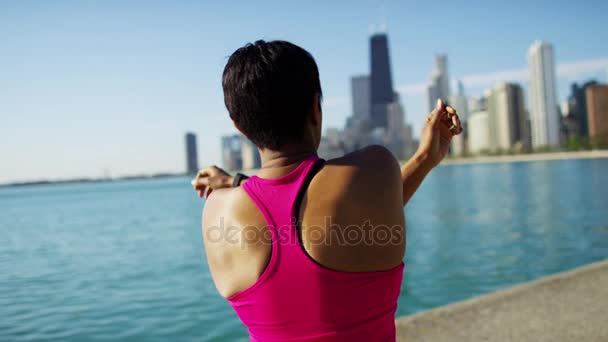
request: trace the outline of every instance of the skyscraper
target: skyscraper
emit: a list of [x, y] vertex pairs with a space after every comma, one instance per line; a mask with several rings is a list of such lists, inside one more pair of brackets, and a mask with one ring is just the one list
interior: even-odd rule
[[483, 96], [473, 96], [468, 98], [468, 111], [469, 115], [477, 111], [482, 111], [487, 109], [487, 98]]
[[450, 93], [449, 74], [448, 76], [447, 54], [439, 54], [435, 56], [433, 69], [431, 75], [431, 79], [427, 88], [428, 112], [430, 112], [435, 108], [437, 99], [441, 99], [445, 100], [449, 99]]
[[394, 97], [394, 101], [388, 105], [387, 116], [387, 129], [385, 137], [385, 146], [391, 151], [395, 157], [399, 159], [403, 158], [407, 147], [407, 141], [409, 138], [404, 135], [407, 133], [405, 123], [405, 112], [399, 99], [399, 95], [395, 92]]
[[189, 174], [196, 174], [198, 171], [198, 159], [196, 141], [196, 135], [193, 133], [186, 133], [185, 138], [186, 162], [186, 172]]
[[457, 93], [454, 95], [450, 96], [448, 101], [451, 106], [456, 109], [460, 118], [462, 125], [464, 129], [463, 133], [453, 137], [452, 139], [451, 150], [452, 155], [458, 156], [463, 155], [466, 151], [466, 140], [468, 132], [466, 125], [469, 110], [468, 109], [468, 99], [464, 92], [464, 88], [461, 81], [458, 82]]
[[388, 39], [386, 33], [378, 33], [371, 36], [370, 41], [370, 74], [351, 77], [351, 90], [353, 113], [347, 120], [344, 131], [325, 130], [319, 148], [319, 154], [325, 157], [341, 155], [371, 144], [380, 144], [389, 148], [397, 158], [401, 158], [412, 153], [413, 141], [411, 126], [405, 123], [405, 112], [397, 94], [393, 90], [388, 43]]
[[390, 66], [390, 61], [387, 35], [384, 33], [373, 34], [370, 40], [371, 56], [371, 121], [374, 128], [378, 127], [387, 128], [388, 118], [388, 106], [393, 100], [393, 87]]
[[438, 78], [434, 75], [432, 75], [429, 83], [427, 86], [427, 112], [430, 112], [429, 113], [435, 108], [437, 99], [440, 98], [438, 94]]
[[252, 169], [256, 169], [261, 167], [261, 158], [258, 150], [254, 143], [247, 139], [244, 135], [241, 138], [241, 151], [242, 169], [245, 170]]
[[598, 85], [600, 84], [587, 87], [586, 91], [587, 109], [589, 129], [589, 134], [592, 144], [596, 147], [608, 147], [608, 85]]
[[559, 143], [559, 118], [557, 110], [556, 89], [554, 59], [554, 53], [552, 45], [548, 43], [540, 41], [535, 41], [529, 49], [528, 54], [528, 58], [530, 77], [529, 91], [530, 93], [530, 111], [532, 146], [536, 148], [544, 146], [557, 146]]
[[474, 154], [482, 152], [488, 151], [490, 147], [490, 132], [488, 124], [488, 111], [478, 111], [471, 114], [468, 120], [468, 128], [469, 132], [468, 143], [468, 151]]
[[226, 170], [230, 171], [241, 170], [243, 164], [241, 147], [242, 149], [241, 134], [233, 134], [235, 135], [223, 136], [222, 139], [222, 152], [223, 166]]
[[571, 94], [568, 99], [567, 112], [569, 118], [573, 119], [574, 122], [577, 127], [576, 135], [583, 137], [589, 136], [588, 119], [587, 114], [586, 91], [587, 87], [598, 84], [596, 81], [589, 81], [580, 86], [576, 83], [571, 84]]
[[[455, 108], [458, 112], [459, 117], [461, 121], [466, 121], [468, 112], [469, 111], [468, 100], [467, 96], [466, 96], [462, 82], [458, 81], [457, 83], [458, 85], [456, 93], [448, 97], [447, 98], [451, 106]], [[433, 104], [436, 105], [436, 103]]]
[[520, 147], [528, 146], [526, 115], [524, 104], [524, 98], [522, 89], [518, 84], [504, 83], [497, 86], [492, 90], [488, 99], [488, 125], [490, 132], [490, 149], [495, 151], [500, 150], [508, 150], [517, 145]]
[[370, 120], [371, 111], [370, 75], [361, 75], [359, 76], [353, 76], [351, 79], [351, 96], [352, 102], [353, 116], [357, 121]]

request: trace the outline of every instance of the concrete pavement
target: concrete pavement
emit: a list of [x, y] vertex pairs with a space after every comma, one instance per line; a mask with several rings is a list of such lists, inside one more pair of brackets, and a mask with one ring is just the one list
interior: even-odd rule
[[397, 319], [397, 331], [398, 341], [535, 341], [608, 341], [608, 260], [605, 260], [493, 293], [402, 318]]

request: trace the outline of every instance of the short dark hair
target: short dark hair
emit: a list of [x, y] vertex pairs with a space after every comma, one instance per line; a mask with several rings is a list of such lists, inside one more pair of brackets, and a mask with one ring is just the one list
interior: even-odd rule
[[231, 118], [237, 127], [258, 147], [276, 150], [285, 144], [302, 139], [307, 117], [313, 109], [314, 98], [317, 94], [321, 100], [322, 93], [317, 65], [312, 55], [300, 47], [286, 41], [267, 41], [259, 40], [252, 44], [250, 43], [235, 51], [229, 58], [224, 70], [222, 82], [225, 103]]

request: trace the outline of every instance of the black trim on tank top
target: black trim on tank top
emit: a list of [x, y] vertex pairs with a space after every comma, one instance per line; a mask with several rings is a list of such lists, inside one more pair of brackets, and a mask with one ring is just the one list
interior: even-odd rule
[[309, 171], [302, 185], [298, 191], [294, 205], [293, 212], [293, 216], [295, 219], [295, 225], [296, 233], [299, 245], [302, 251], [307, 257], [310, 260], [319, 266], [324, 268], [328, 268], [327, 267], [319, 263], [310, 256], [306, 250], [303, 243], [302, 238], [301, 223], [299, 217], [302, 201], [307, 190], [312, 180], [324, 165], [326, 161], [322, 159], [318, 159]]

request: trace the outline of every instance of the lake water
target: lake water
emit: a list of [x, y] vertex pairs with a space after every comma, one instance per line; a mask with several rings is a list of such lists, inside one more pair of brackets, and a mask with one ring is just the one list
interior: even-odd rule
[[[187, 178], [90, 184], [58, 185], [0, 189], [0, 341], [169, 341], [246, 340], [246, 331], [227, 303], [216, 293], [206, 265], [200, 230], [200, 214], [203, 203], [192, 190]], [[608, 257], [608, 159], [444, 166], [433, 170], [406, 210], [408, 237], [405, 277], [397, 315], [404, 315], [465, 299]]]

